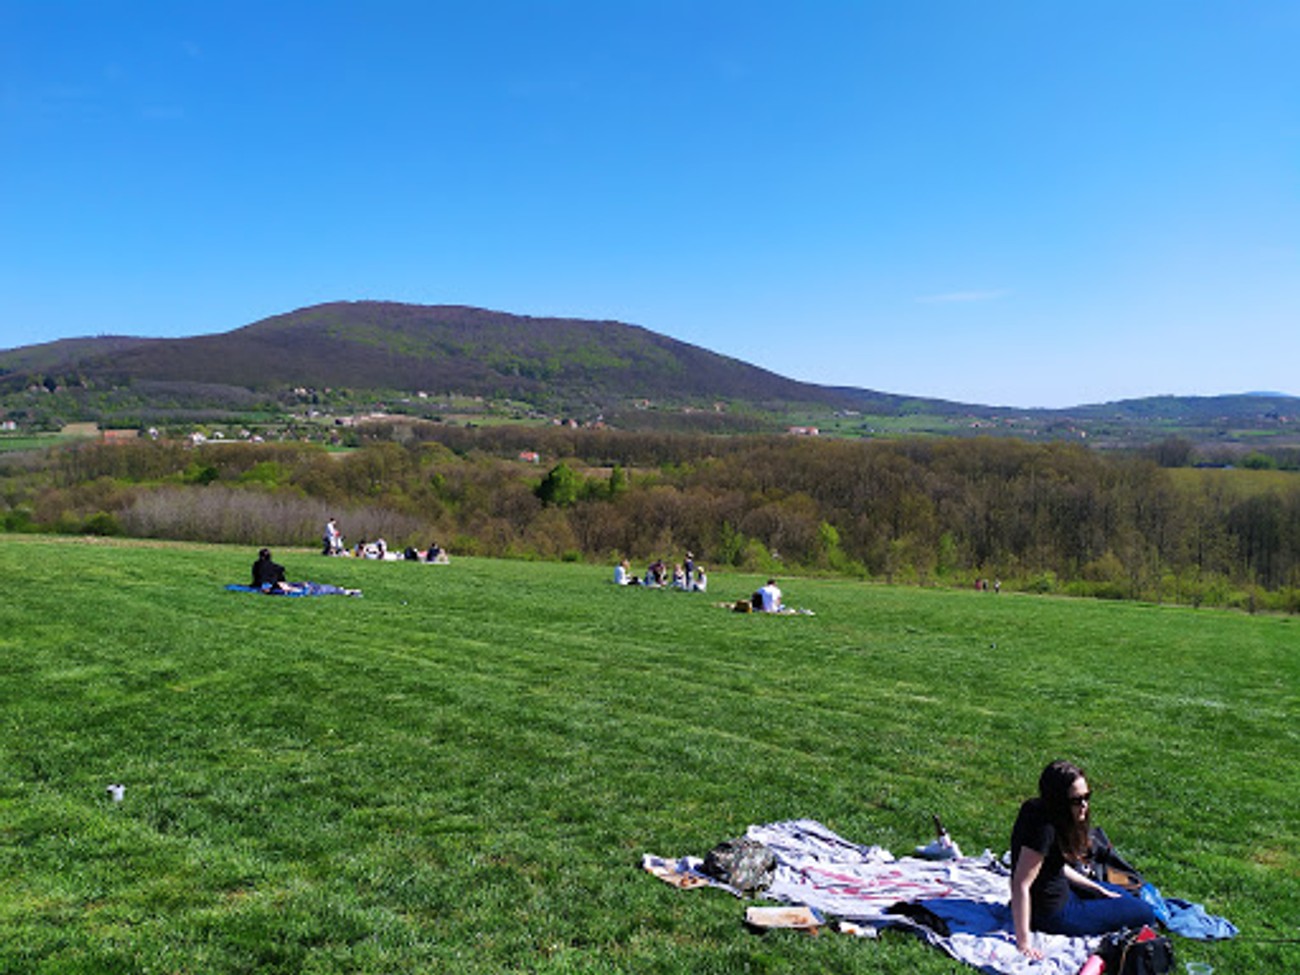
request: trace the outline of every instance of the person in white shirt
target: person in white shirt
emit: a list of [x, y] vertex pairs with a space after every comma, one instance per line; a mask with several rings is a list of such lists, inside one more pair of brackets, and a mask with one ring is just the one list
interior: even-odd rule
[[616, 566], [614, 572], [614, 583], [617, 585], [628, 585], [630, 581], [629, 570], [629, 564], [627, 560], [624, 560]]
[[694, 578], [691, 585], [692, 591], [703, 592], [707, 591], [707, 575], [704, 566], [696, 566]]
[[765, 585], [758, 590], [761, 595], [762, 611], [772, 613], [779, 612], [782, 608], [782, 592], [776, 585], [774, 579], [769, 579]]
[[342, 536], [337, 526], [336, 519], [331, 517], [326, 524], [323, 534], [323, 546], [324, 554], [329, 555], [341, 554], [343, 549]]

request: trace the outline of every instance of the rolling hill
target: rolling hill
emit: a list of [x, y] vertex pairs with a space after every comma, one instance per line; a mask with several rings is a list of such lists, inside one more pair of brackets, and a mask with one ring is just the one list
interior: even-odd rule
[[168, 339], [109, 336], [68, 339], [0, 352], [0, 392], [14, 393], [39, 384], [98, 390], [130, 390], [138, 402], [164, 395], [173, 407], [184, 404], [188, 390], [194, 403], [239, 405], [270, 398], [294, 388], [466, 395], [523, 402], [543, 410], [574, 415], [616, 414], [645, 399], [661, 406], [708, 406], [718, 401], [768, 413], [845, 411], [880, 416], [928, 416], [959, 426], [972, 416], [998, 424], [1070, 429], [1073, 423], [1098, 432], [1141, 429], [1148, 434], [1244, 429], [1283, 432], [1291, 439], [1300, 425], [1300, 399], [1271, 394], [1201, 397], [1160, 396], [1060, 410], [1017, 410], [799, 382], [730, 357], [635, 326], [617, 322], [523, 316], [463, 306], [428, 306], [372, 301], [324, 303], [279, 315], [224, 333]]
[[453, 391], [464, 394], [502, 397], [575, 409], [601, 409], [636, 398], [701, 403], [722, 399], [766, 405], [809, 404], [848, 406], [875, 399], [882, 406], [895, 406], [903, 398], [797, 382], [740, 361], [637, 327], [616, 322], [527, 317], [460, 306], [423, 306], [378, 302], [338, 302], [301, 309], [222, 334], [174, 339], [91, 338], [61, 341], [0, 353], [0, 381], [10, 387], [30, 383], [37, 374], [74, 374], [102, 385], [144, 381], [189, 382], [266, 391], [288, 387], [343, 387], [352, 389]]

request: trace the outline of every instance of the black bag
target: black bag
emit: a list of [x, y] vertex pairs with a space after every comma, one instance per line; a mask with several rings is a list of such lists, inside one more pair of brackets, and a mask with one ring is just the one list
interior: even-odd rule
[[1137, 894], [1143, 886], [1144, 881], [1140, 873], [1119, 855], [1104, 832], [1100, 827], [1095, 827], [1091, 830], [1089, 856], [1087, 860], [1076, 865], [1081, 872], [1092, 879], [1125, 889], [1132, 893]]
[[761, 890], [769, 886], [774, 878], [776, 859], [774, 853], [763, 844], [755, 840], [742, 837], [725, 841], [708, 852], [700, 869], [705, 874], [745, 893]]
[[1106, 975], [1163, 975], [1172, 971], [1175, 963], [1173, 948], [1169, 938], [1154, 933], [1148, 926], [1137, 929], [1129, 929], [1104, 936], [1095, 952], [1105, 962]]

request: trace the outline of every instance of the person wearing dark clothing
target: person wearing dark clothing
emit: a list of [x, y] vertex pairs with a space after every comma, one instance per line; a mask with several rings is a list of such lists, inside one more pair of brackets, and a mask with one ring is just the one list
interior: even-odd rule
[[1039, 796], [1023, 802], [1011, 834], [1011, 906], [1017, 950], [1031, 959], [1043, 957], [1032, 941], [1031, 930], [1082, 937], [1156, 922], [1153, 907], [1129, 890], [1094, 878], [1105, 861], [1126, 867], [1117, 857], [1104, 833], [1090, 824], [1091, 791], [1081, 769], [1069, 762], [1059, 761], [1048, 765], [1039, 778]]
[[283, 567], [273, 561], [269, 549], [264, 548], [259, 551], [258, 560], [252, 564], [252, 585], [256, 588], [279, 588], [285, 584], [285, 571]]

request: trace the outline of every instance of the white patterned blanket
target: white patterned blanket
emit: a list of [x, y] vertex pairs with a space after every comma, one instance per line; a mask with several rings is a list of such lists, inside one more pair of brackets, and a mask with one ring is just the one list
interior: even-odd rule
[[[895, 857], [882, 847], [852, 843], [815, 820], [802, 819], [749, 827], [745, 835], [766, 844], [777, 856], [775, 879], [763, 896], [780, 902], [808, 906], [837, 919], [840, 931], [874, 938], [883, 927], [904, 927], [959, 960], [992, 975], [1075, 975], [1082, 966], [1095, 940], [1034, 933], [1035, 943], [1044, 953], [1043, 961], [1030, 961], [1016, 951], [1009, 907], [1009, 872], [988, 850], [981, 856], [939, 861]], [[713, 886], [740, 893], [698, 872], [701, 861], [693, 856], [671, 861], [647, 855], [642, 862], [646, 869], [679, 886]], [[887, 913], [888, 908], [900, 902], [918, 904], [943, 920], [950, 930], [943, 935], [905, 916]], [[689, 884], [670, 880], [670, 876], [693, 878]]]

